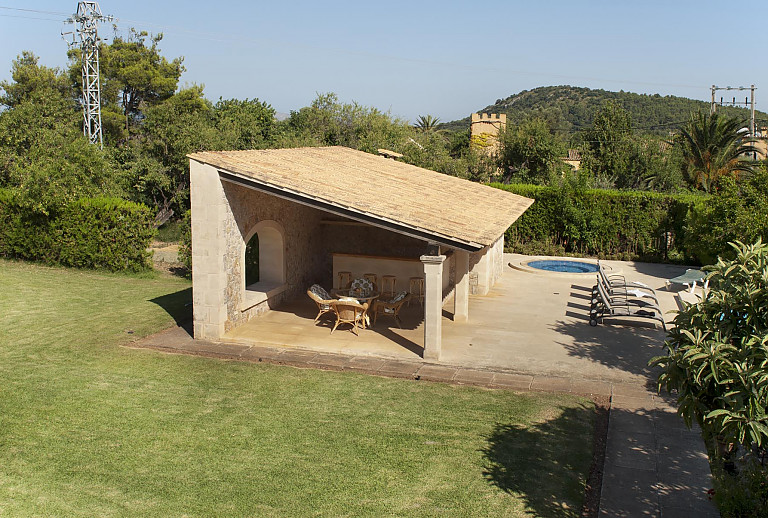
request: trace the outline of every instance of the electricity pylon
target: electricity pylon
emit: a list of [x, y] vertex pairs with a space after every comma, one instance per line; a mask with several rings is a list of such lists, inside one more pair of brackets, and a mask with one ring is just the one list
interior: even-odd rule
[[77, 11], [72, 17], [67, 19], [64, 23], [77, 24], [76, 31], [62, 32], [63, 39], [68, 40], [67, 36], [71, 35], [71, 41], [66, 41], [70, 47], [79, 46], [81, 50], [82, 68], [82, 94], [84, 125], [84, 133], [92, 144], [98, 143], [102, 148], [103, 142], [100, 105], [99, 54], [98, 49], [99, 39], [97, 30], [99, 21], [112, 21], [113, 17], [102, 15], [98, 2], [78, 1]]

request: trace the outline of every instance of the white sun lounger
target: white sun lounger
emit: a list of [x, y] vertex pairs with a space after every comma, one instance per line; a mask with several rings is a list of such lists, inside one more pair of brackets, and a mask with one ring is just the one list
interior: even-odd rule
[[607, 293], [602, 283], [598, 283], [597, 286], [600, 302], [591, 309], [590, 316], [590, 326], [597, 326], [598, 319], [603, 320], [606, 318], [615, 317], [620, 318], [629, 317], [644, 320], [653, 320], [661, 323], [663, 329], [666, 331], [664, 319], [658, 306], [652, 305], [643, 306], [638, 304], [638, 300], [616, 298]]

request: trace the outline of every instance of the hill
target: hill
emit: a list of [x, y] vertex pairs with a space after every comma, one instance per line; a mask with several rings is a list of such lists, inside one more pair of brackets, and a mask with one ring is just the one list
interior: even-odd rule
[[[552, 127], [565, 134], [572, 134], [590, 127], [595, 113], [609, 100], [616, 102], [630, 113], [633, 127], [640, 133], [648, 133], [664, 135], [677, 128], [688, 119], [692, 112], [709, 110], [710, 103], [676, 96], [662, 96], [658, 94], [640, 94], [622, 91], [618, 92], [569, 86], [549, 86], [523, 91], [503, 99], [498, 99], [495, 103], [477, 111], [488, 113], [507, 113], [508, 123], [515, 124], [530, 116], [539, 116], [549, 121]], [[469, 129], [470, 121], [469, 117], [443, 124], [441, 128], [453, 131], [463, 131]], [[749, 111], [745, 108], [718, 107], [719, 112], [749, 120]], [[756, 119], [761, 122], [768, 121], [768, 114], [756, 110]]]

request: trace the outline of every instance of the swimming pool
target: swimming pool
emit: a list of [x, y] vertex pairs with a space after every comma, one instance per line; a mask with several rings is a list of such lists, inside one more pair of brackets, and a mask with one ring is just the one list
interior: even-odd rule
[[536, 260], [525, 263], [529, 267], [541, 270], [566, 273], [594, 273], [598, 271], [598, 267], [597, 264], [568, 260]]

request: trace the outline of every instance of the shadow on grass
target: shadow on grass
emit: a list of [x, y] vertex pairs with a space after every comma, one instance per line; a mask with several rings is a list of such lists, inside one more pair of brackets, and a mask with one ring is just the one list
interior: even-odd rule
[[592, 459], [591, 441], [589, 435], [593, 430], [592, 425], [595, 409], [582, 405], [575, 408], [565, 408], [556, 418], [528, 426], [513, 424], [498, 424], [487, 438], [487, 445], [482, 451], [485, 458], [484, 475], [489, 482], [503, 491], [520, 497], [526, 505], [526, 510], [535, 516], [560, 517], [581, 517], [586, 482]]
[[150, 302], [155, 303], [167, 312], [174, 320], [177, 326], [181, 326], [192, 321], [192, 287], [151, 299]]

